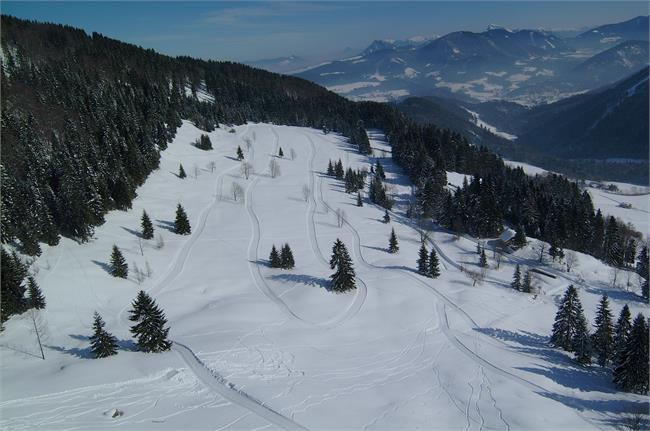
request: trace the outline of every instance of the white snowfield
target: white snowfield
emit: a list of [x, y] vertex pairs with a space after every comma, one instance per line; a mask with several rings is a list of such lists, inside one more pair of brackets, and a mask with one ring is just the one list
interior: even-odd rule
[[[110, 212], [89, 243], [79, 244], [66, 238], [56, 247], [46, 247], [32, 266], [48, 304], [41, 316], [46, 359], [42, 361], [27, 316], [12, 317], [0, 337], [1, 378], [0, 428], [5, 429], [304, 429], [609, 429], [619, 426], [629, 413], [648, 409], [648, 397], [617, 392], [607, 372], [597, 367], [578, 367], [568, 355], [547, 346], [558, 299], [571, 282], [577, 285], [590, 322], [601, 294], [608, 292], [615, 315], [628, 302], [634, 314], [647, 311], [638, 297], [638, 278], [621, 271], [613, 288], [608, 267], [590, 257], [579, 254], [577, 266], [567, 275], [556, 263], [545, 269], [556, 278], [538, 276], [534, 282], [541, 292], [537, 297], [508, 289], [515, 263], [536, 266], [535, 241], [515, 254], [503, 257], [498, 270], [491, 252], [486, 279], [475, 286], [460, 268], [478, 272], [475, 241], [433, 229], [429, 242], [439, 253], [442, 276], [432, 281], [414, 272], [421, 237], [404, 215], [411, 185], [390, 158], [390, 148], [379, 131], [370, 131], [371, 143], [385, 167], [396, 205], [390, 225], [382, 223], [383, 210], [365, 201], [364, 207], [356, 207], [356, 196], [345, 194], [342, 183], [324, 175], [328, 160], [342, 160], [344, 167], [367, 168], [376, 159], [360, 155], [340, 136], [310, 129], [262, 124], [251, 124], [209, 133], [215, 150], [205, 152], [190, 145], [202, 132], [186, 121], [162, 156], [161, 165], [140, 189], [131, 210]], [[147, 290], [165, 311], [171, 328], [172, 351], [160, 354], [136, 353], [129, 332], [128, 310], [139, 289]], [[347, 245], [356, 269], [358, 289], [345, 295], [327, 292], [331, 248], [337, 237]], [[120, 339], [120, 354], [106, 359], [92, 359], [88, 344], [94, 309], [103, 316], [107, 329]], [[280, 246], [289, 242], [297, 262], [294, 270], [269, 269], [266, 262], [272, 245]], [[132, 269], [129, 280], [113, 279], [106, 270], [113, 243], [120, 247]], [[154, 241], [144, 241], [141, 252], [138, 234], [142, 210], [146, 208], [165, 244], [158, 250]], [[170, 228], [178, 202], [183, 205], [192, 223], [191, 236], [176, 236]], [[246, 181], [234, 155], [239, 144], [255, 171]], [[154, 273], [139, 286], [133, 274], [133, 264], [145, 269], [147, 261]], [[386, 253], [391, 226], [397, 231], [400, 250], [396, 255]], [[269, 161], [280, 163], [281, 176], [269, 176]], [[181, 161], [189, 176], [182, 180], [175, 176]], [[232, 183], [239, 183], [245, 191], [234, 200]], [[339, 228], [335, 212], [340, 209], [346, 216]], [[285, 158], [275, 157], [281, 146]]]

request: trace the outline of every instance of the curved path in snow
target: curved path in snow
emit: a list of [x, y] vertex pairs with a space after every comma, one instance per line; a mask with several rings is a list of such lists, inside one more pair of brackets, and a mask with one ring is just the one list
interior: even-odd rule
[[208, 368], [196, 355], [189, 347], [177, 342], [173, 342], [172, 349], [179, 354], [182, 359], [202, 383], [236, 405], [242, 406], [271, 423], [285, 430], [306, 430], [306, 428], [279, 413], [255, 398], [237, 388], [220, 374]]

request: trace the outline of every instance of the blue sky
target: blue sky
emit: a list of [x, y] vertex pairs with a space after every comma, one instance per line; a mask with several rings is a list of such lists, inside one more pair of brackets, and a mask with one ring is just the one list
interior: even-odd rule
[[458, 30], [482, 31], [489, 23], [516, 28], [546, 28], [553, 29], [578, 28], [620, 21], [648, 13], [648, 2], [599, 1], [555, 2], [478, 1], [432, 2], [228, 2], [23, 2], [1, 1], [2, 13], [30, 19], [68, 24], [172, 55], [188, 55], [204, 58], [243, 61], [295, 54], [311, 58], [324, 58], [341, 53], [348, 47], [354, 53], [376, 39], [399, 39], [420, 35], [443, 34]]

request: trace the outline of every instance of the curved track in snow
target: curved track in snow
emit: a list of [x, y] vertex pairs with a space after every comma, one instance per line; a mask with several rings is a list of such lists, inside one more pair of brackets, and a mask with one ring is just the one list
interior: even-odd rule
[[226, 399], [237, 405], [242, 406], [276, 426], [286, 430], [306, 430], [306, 428], [266, 405], [262, 402], [239, 389], [218, 373], [208, 368], [196, 355], [190, 348], [178, 342], [173, 342], [172, 349], [177, 353], [202, 383], [209, 388], [218, 393]]

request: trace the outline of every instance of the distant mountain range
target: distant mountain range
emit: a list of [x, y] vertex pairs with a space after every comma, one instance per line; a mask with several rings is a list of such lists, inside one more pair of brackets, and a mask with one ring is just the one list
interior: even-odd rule
[[480, 33], [461, 31], [426, 41], [375, 41], [358, 55], [341, 60], [328, 62], [296, 74], [301, 77], [311, 80], [351, 99], [384, 101], [397, 100], [410, 96], [434, 95], [468, 101], [508, 100], [531, 106], [556, 101], [616, 81], [648, 64], [648, 16], [641, 16], [625, 22], [597, 27], [573, 37], [562, 38], [543, 30], [514, 30], [493, 26]]

